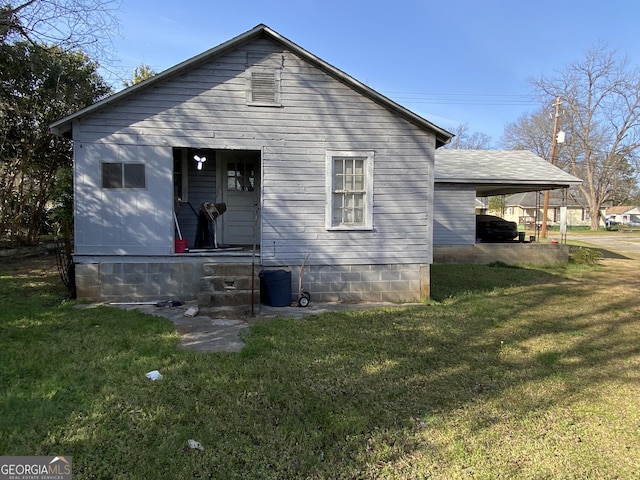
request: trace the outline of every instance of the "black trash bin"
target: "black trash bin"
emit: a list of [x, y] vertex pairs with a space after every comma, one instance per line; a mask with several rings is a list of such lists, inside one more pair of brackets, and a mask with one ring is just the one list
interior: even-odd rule
[[274, 307], [291, 306], [291, 272], [284, 270], [264, 270], [259, 273], [261, 288], [260, 296], [261, 302]]

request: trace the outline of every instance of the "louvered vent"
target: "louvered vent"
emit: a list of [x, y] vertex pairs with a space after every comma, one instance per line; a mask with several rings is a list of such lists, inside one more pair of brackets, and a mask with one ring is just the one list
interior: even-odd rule
[[268, 103], [277, 103], [277, 90], [276, 77], [274, 72], [252, 72], [251, 77], [251, 102]]

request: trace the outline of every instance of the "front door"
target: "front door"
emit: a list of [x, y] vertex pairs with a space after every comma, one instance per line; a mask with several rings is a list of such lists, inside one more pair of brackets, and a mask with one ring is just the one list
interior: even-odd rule
[[260, 239], [259, 221], [258, 223], [260, 192], [260, 167], [261, 153], [257, 151], [223, 151], [217, 151], [217, 159], [220, 170], [221, 190], [221, 197], [218, 201], [225, 203], [227, 207], [226, 211], [220, 218], [222, 229], [222, 243], [228, 245], [246, 245], [259, 244]]

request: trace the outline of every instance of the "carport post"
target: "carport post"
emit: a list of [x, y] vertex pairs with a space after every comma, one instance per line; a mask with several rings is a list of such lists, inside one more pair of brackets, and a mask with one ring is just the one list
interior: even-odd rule
[[567, 240], [567, 188], [563, 188], [562, 205], [560, 209], [560, 231], [561, 243], [565, 244]]

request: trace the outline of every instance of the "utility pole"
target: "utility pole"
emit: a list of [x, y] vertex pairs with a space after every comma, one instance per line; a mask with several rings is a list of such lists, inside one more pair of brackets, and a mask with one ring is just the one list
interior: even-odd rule
[[[558, 131], [560, 111], [561, 99], [558, 95], [555, 105], [555, 114], [553, 131], [552, 144], [549, 162], [553, 165], [555, 161], [555, 153], [558, 140]], [[550, 192], [547, 190], [544, 195], [543, 212], [540, 235], [541, 238], [547, 238], [547, 222]]]

